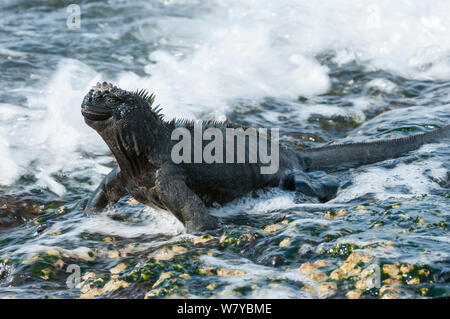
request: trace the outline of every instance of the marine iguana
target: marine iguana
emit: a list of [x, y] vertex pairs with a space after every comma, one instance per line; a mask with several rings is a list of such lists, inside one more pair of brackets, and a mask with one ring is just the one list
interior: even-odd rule
[[[174, 163], [171, 158], [171, 151], [176, 142], [171, 139], [171, 133], [179, 126], [193, 131], [193, 122], [181, 120], [165, 121], [158, 107], [153, 107], [154, 96], [143, 90], [132, 92], [124, 90], [103, 81], [92, 88], [84, 98], [81, 107], [81, 112], [87, 124], [98, 132], [108, 146], [118, 162], [118, 167], [112, 170], [103, 180], [89, 200], [85, 210], [90, 211], [98, 210], [115, 203], [122, 197], [129, 194], [143, 204], [170, 211], [185, 225], [187, 232], [201, 231], [217, 227], [218, 219], [208, 214], [207, 208], [215, 202], [222, 204], [260, 188], [283, 186], [288, 189], [296, 190], [325, 201], [333, 197], [339, 185], [331, 181], [314, 182], [305, 172], [343, 168], [372, 163], [399, 156], [424, 144], [450, 135], [450, 125], [428, 132], [407, 137], [383, 141], [335, 145], [297, 151], [284, 147], [279, 148], [279, 170], [272, 174], [260, 174], [261, 162], [232, 164], [222, 163]], [[204, 127], [216, 127], [222, 129], [244, 127], [240, 124], [226, 122], [208, 121]]]

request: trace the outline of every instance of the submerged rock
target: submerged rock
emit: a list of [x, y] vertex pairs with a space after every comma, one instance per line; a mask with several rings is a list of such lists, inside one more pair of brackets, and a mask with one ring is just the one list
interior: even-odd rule
[[150, 256], [152, 257], [156, 260], [170, 260], [174, 258], [174, 257], [178, 255], [185, 254], [188, 250], [184, 247], [177, 245], [174, 246], [170, 248], [166, 247], [162, 248], [152, 255]]
[[217, 275], [222, 277], [237, 276], [245, 275], [246, 273], [246, 272], [241, 270], [237, 270], [220, 268], [218, 269], [217, 270]]
[[359, 289], [353, 289], [355, 290], [351, 290], [346, 293], [346, 297], [349, 299], [359, 299], [361, 297], [362, 291]]

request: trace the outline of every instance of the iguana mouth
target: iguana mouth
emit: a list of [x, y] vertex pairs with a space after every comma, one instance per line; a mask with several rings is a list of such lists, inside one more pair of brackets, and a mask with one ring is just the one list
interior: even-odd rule
[[93, 110], [86, 105], [82, 105], [81, 108], [81, 112], [84, 117], [90, 120], [95, 121], [102, 121], [108, 119], [110, 116], [111, 118], [111, 113], [107, 113], [99, 112]]

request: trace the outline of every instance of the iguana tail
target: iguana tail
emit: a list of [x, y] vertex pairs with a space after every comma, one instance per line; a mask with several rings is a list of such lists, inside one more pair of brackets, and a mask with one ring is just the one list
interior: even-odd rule
[[450, 124], [438, 129], [424, 133], [391, 140], [386, 140], [363, 143], [354, 143], [334, 145], [308, 149], [298, 152], [301, 160], [307, 171], [320, 170], [335, 170], [363, 165], [401, 156], [410, 151], [414, 150], [427, 143], [439, 141], [450, 137]]

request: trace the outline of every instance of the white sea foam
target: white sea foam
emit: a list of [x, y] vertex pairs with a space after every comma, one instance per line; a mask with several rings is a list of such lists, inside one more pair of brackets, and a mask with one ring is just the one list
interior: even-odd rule
[[367, 87], [372, 88], [376, 88], [384, 92], [389, 93], [393, 92], [396, 88], [396, 84], [388, 80], [381, 78], [377, 78], [373, 80], [372, 80], [366, 84]]
[[[37, 88], [29, 88], [24, 91], [28, 101], [28, 109], [3, 106], [7, 111], [2, 116], [5, 120], [2, 128], [8, 138], [9, 148], [3, 142], [0, 151], [3, 160], [0, 180], [10, 184], [23, 172], [27, 170], [37, 178], [37, 186], [48, 189], [60, 196], [65, 195], [65, 187], [55, 179], [54, 174], [76, 173], [80, 166], [87, 166], [95, 169], [96, 173], [105, 174], [106, 170], [92, 159], [83, 158], [79, 155], [81, 151], [99, 154], [107, 154], [108, 150], [98, 135], [86, 126], [80, 114], [80, 101], [90, 86], [100, 77], [92, 70], [84, 64], [74, 60], [63, 59], [58, 66], [57, 70], [50, 81], [43, 89]], [[74, 168], [72, 163], [77, 163]], [[2, 169], [4, 164], [7, 169]]]
[[389, 198], [402, 198], [429, 193], [430, 190], [435, 190], [441, 188], [436, 180], [444, 180], [447, 175], [447, 170], [443, 167], [441, 162], [434, 160], [425, 160], [406, 164], [401, 163], [390, 169], [379, 167], [369, 167], [366, 171], [359, 173], [353, 177], [351, 186], [343, 190], [332, 202], [345, 202], [367, 194], [374, 194], [377, 199], [381, 200]]
[[[255, 283], [257, 287], [259, 282], [268, 278], [275, 279], [288, 279], [293, 281], [302, 282], [315, 283], [297, 270], [291, 271], [283, 271], [254, 263], [246, 258], [235, 258], [230, 260], [209, 256], [201, 256], [200, 259], [206, 264], [227, 269], [243, 271], [243, 274], [238, 276], [229, 276], [221, 277], [220, 280], [226, 284], [226, 290], [222, 292], [220, 296], [231, 298], [236, 295], [232, 289]], [[311, 298], [311, 295], [302, 290], [294, 289], [288, 285], [277, 284], [273, 285], [269, 285], [261, 289], [257, 289], [247, 298], [271, 298], [275, 299], [282, 298]]]
[[[32, 256], [39, 252], [56, 250], [71, 255], [88, 255], [89, 248], [84, 246], [86, 242], [83, 238], [87, 235], [100, 234], [104, 236], [111, 236], [132, 239], [161, 234], [174, 236], [172, 240], [176, 240], [175, 236], [179, 235], [186, 236], [184, 232], [184, 227], [178, 219], [169, 212], [157, 211], [149, 207], [145, 207], [129, 221], [117, 221], [112, 218], [117, 212], [112, 210], [99, 214], [88, 217], [78, 212], [72, 212], [69, 219], [58, 220], [42, 233], [38, 236], [29, 238], [26, 245], [20, 244], [6, 246], [0, 253], [4, 255], [17, 255], [26, 254]], [[155, 242], [140, 241], [140, 248], [152, 246]], [[78, 247], [74, 250], [68, 250], [61, 247]], [[156, 243], [161, 244], [163, 240]]]
[[[234, 98], [260, 99], [265, 96], [294, 98], [300, 95], [310, 96], [326, 92], [331, 85], [327, 68], [321, 65], [316, 57], [319, 52], [332, 51], [336, 53], [335, 61], [340, 65], [354, 61], [369, 69], [384, 69], [406, 77], [418, 79], [446, 79], [450, 77], [450, 40], [448, 36], [450, 3], [443, 1], [437, 1], [430, 5], [420, 1], [326, 1], [317, 2], [240, 0], [236, 1], [216, 1], [211, 12], [191, 19], [173, 17], [157, 20], [156, 32], [140, 33], [139, 39], [145, 41], [164, 29], [164, 43], [181, 45], [181, 49], [174, 52], [159, 50], [150, 54], [149, 59], [155, 63], [148, 64], [146, 71], [150, 76], [143, 79], [129, 73], [119, 76], [120, 82], [132, 84], [138, 81], [158, 93], [160, 102], [167, 107], [169, 117], [177, 115], [191, 117], [200, 111], [208, 112], [217, 117], [223, 116], [224, 110]], [[368, 85], [376, 86], [385, 91], [390, 91], [395, 87], [382, 78]], [[180, 111], [179, 105], [185, 106]]]
[[1, 170], [0, 179], [0, 185], [8, 185], [12, 183], [20, 172], [20, 168], [19, 167], [12, 158], [10, 154], [9, 148], [9, 144], [4, 138], [0, 137], [0, 155], [2, 159], [1, 164], [0, 172]]
[[294, 199], [294, 193], [286, 191], [276, 188], [265, 191], [258, 192], [258, 198], [253, 198], [249, 196], [237, 199], [226, 205], [211, 209], [210, 210], [211, 214], [218, 217], [224, 217], [238, 215], [243, 212], [256, 215], [261, 214], [267, 214], [268, 212], [283, 209], [287, 209], [295, 206]]

